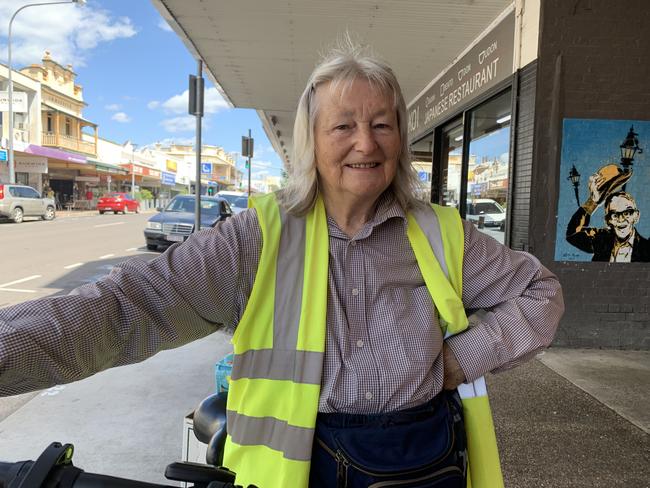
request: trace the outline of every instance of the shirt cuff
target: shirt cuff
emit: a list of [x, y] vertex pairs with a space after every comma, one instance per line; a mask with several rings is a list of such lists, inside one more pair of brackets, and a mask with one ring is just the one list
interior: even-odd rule
[[465, 374], [466, 382], [471, 382], [479, 378], [487, 373], [499, 367], [500, 363], [497, 352], [492, 344], [492, 339], [485, 329], [479, 323], [478, 325], [469, 328], [465, 331], [449, 338], [445, 341], [454, 354], [461, 368]]

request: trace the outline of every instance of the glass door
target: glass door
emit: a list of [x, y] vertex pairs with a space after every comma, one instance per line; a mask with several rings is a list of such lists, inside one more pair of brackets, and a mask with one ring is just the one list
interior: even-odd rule
[[431, 202], [431, 192], [432, 180], [436, 181], [436, 175], [432, 175], [432, 157], [433, 137], [430, 133], [429, 135], [413, 143], [410, 148], [412, 157], [412, 165], [417, 173], [420, 182], [422, 186], [418, 191], [418, 197], [425, 201]]
[[462, 183], [462, 161], [463, 139], [463, 125], [461, 117], [444, 126], [441, 131], [441, 144], [440, 163], [441, 173], [440, 188], [441, 186], [440, 204], [446, 206], [452, 206], [458, 209], [460, 203]]

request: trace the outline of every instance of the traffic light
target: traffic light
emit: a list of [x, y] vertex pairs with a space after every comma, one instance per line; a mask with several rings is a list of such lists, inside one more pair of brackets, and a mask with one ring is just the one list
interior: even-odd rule
[[245, 162], [245, 168], [248, 169], [249, 167], [249, 162], [247, 159]]
[[214, 188], [212, 187], [208, 187], [207, 192], [208, 196], [213, 196], [214, 190]]

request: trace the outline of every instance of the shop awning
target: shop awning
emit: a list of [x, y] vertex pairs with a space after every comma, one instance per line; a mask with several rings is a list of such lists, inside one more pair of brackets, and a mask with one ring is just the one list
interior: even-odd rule
[[31, 154], [79, 164], [87, 164], [88, 158], [80, 154], [71, 153], [57, 149], [30, 144], [24, 152]]
[[127, 170], [117, 165], [115, 165], [101, 161], [91, 158], [87, 158], [89, 163], [94, 164], [97, 171], [99, 171], [114, 174], [125, 175], [129, 174]]

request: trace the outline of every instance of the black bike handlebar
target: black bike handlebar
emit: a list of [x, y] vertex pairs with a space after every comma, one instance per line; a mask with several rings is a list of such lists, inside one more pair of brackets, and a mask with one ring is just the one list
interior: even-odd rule
[[[171, 485], [157, 484], [93, 473], [87, 473], [72, 464], [72, 455], [74, 451], [72, 444], [63, 444], [55, 442], [47, 447], [36, 461], [23, 461], [12, 463], [0, 462], [0, 488], [42, 488], [46, 487], [69, 488], [175, 488]], [[191, 482], [197, 488], [237, 488], [234, 484], [234, 473], [223, 468], [217, 468], [213, 466], [190, 463], [173, 463], [168, 466], [165, 475], [168, 479]]]

